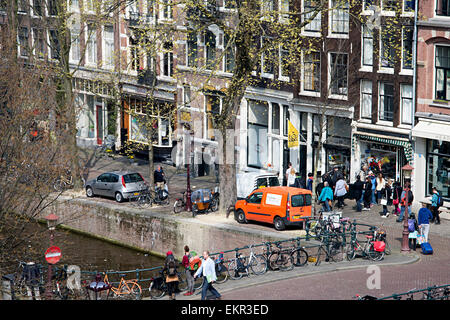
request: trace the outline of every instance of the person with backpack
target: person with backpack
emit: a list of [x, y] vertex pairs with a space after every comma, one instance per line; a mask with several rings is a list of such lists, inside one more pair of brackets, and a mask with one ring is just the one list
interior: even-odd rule
[[220, 300], [221, 296], [219, 292], [213, 287], [213, 284], [217, 279], [215, 268], [215, 263], [213, 259], [209, 255], [209, 251], [203, 251], [203, 261], [201, 265], [197, 271], [194, 275], [194, 279], [200, 275], [201, 275], [205, 278], [204, 284], [202, 288], [202, 295], [201, 300], [205, 300], [207, 295], [207, 291], [209, 290], [216, 296], [216, 300]]
[[331, 203], [333, 200], [333, 191], [329, 186], [327, 180], [326, 182], [325, 180], [323, 189], [321, 191], [320, 195], [318, 199], [319, 203], [322, 203], [322, 208], [324, 212], [328, 212], [331, 211]]
[[418, 225], [420, 233], [424, 235], [425, 237], [425, 242], [428, 242], [428, 237], [430, 225], [430, 221], [433, 217], [432, 213], [431, 212], [427, 207], [426, 203], [422, 203], [422, 208], [419, 210], [418, 215]]
[[184, 266], [186, 275], [187, 285], [187, 292], [183, 294], [185, 295], [183, 296], [189, 296], [193, 294], [194, 292], [194, 280], [193, 276], [194, 272], [191, 267], [190, 261], [193, 257], [190, 252], [190, 250], [189, 246], [185, 245], [184, 250], [185, 254], [182, 259], [182, 265]]
[[418, 223], [415, 217], [414, 213], [413, 212], [408, 220], [408, 228], [409, 234], [408, 238], [409, 248], [415, 251], [416, 251], [417, 243], [417, 237], [419, 228], [418, 227]]
[[414, 199], [413, 193], [410, 189], [410, 183], [406, 181], [405, 186], [405, 187], [401, 195], [400, 200], [401, 210], [399, 218], [395, 221], [400, 222], [402, 222], [405, 214], [406, 206], [408, 207], [408, 216], [412, 215], [411, 214], [411, 206]]
[[178, 277], [177, 268], [177, 263], [173, 254], [171, 250], [166, 253], [166, 257], [164, 267], [162, 271], [166, 276], [166, 282], [168, 290], [169, 299], [171, 300], [175, 300], [175, 291], [177, 287], [179, 279]]
[[436, 224], [440, 224], [439, 210], [438, 210], [443, 204], [443, 199], [436, 187], [433, 187], [432, 190], [433, 193], [431, 201], [431, 211], [433, 215], [431, 222]]

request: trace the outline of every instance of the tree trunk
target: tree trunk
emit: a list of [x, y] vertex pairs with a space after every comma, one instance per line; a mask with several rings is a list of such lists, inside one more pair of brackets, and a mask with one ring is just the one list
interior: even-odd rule
[[[222, 127], [221, 131], [222, 139], [222, 146], [219, 142], [219, 149], [222, 153], [221, 158], [221, 163], [219, 163], [219, 180], [220, 196], [219, 215], [226, 214], [227, 210], [230, 206], [234, 206], [237, 196], [236, 168], [235, 157], [235, 143], [234, 130], [230, 128], [227, 131], [227, 127]], [[232, 121], [233, 125], [234, 121]]]
[[148, 164], [149, 176], [149, 181], [148, 181], [150, 188], [153, 188], [154, 184], [154, 148], [151, 139], [148, 139], [149, 143], [148, 148], [148, 158], [149, 166]]

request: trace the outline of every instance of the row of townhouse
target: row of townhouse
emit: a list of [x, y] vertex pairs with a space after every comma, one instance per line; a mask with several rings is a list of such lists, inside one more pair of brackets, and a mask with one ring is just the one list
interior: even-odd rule
[[[282, 180], [289, 162], [304, 177], [317, 166], [322, 174], [336, 166], [340, 166], [349, 181], [353, 182], [364, 165], [383, 172], [387, 178], [403, 180], [402, 167], [409, 162], [414, 168], [412, 179], [413, 190], [418, 201], [430, 196], [432, 186], [436, 186], [446, 199], [450, 199], [450, 136], [447, 132], [450, 116], [450, 0], [364, 0], [351, 6], [348, 1], [328, 0], [329, 10], [320, 13], [300, 31], [305, 38], [319, 39], [313, 49], [301, 52], [299, 72], [293, 72], [283, 64], [284, 47], [274, 48], [280, 59], [279, 63], [267, 63], [263, 53], [254, 76], [261, 81], [247, 88], [237, 118], [236, 157], [239, 171], [267, 170], [278, 173]], [[210, 160], [217, 157], [218, 140], [213, 129], [211, 114], [221, 110], [225, 90], [232, 78], [234, 52], [227, 49], [227, 38], [216, 24], [209, 25], [201, 34], [166, 39], [154, 60], [139, 52], [140, 30], [146, 26], [157, 23], [171, 23], [186, 34], [189, 24], [186, 15], [197, 14], [170, 5], [168, 1], [157, 2], [146, 0], [121, 4], [102, 24], [95, 23], [95, 10], [91, 0], [70, 0], [69, 6], [73, 12], [83, 14], [85, 18], [72, 23], [72, 43], [70, 59], [76, 71], [73, 83], [81, 110], [78, 121], [78, 140], [81, 145], [100, 145], [108, 134], [115, 135], [117, 147], [127, 142], [145, 142], [145, 134], [138, 124], [138, 118], [151, 92], [158, 103], [171, 104], [179, 112], [176, 121], [158, 114], [158, 135], [155, 146], [158, 154], [170, 154], [176, 144], [183, 146], [171, 158], [179, 166], [183, 155], [189, 153], [196, 164], [194, 168], [197, 175], [214, 174], [214, 166]], [[269, 1], [270, 8], [300, 8], [304, 13], [318, 5], [321, 1], [311, 0], [283, 1]], [[35, 42], [33, 26], [25, 22], [18, 31], [18, 50]], [[191, 124], [193, 144], [180, 143], [187, 136], [173, 134], [187, 114]], [[218, 0], [211, 7], [219, 18], [235, 13], [232, 6], [226, 0]], [[301, 135], [299, 147], [288, 148], [288, 126], [289, 120]], [[55, 58], [54, 49], [41, 49], [49, 59]], [[223, 56], [214, 72], [207, 65]], [[43, 31], [51, 44], [52, 30]], [[315, 153], [320, 135], [322, 149]], [[122, 108], [117, 111], [117, 98]]]

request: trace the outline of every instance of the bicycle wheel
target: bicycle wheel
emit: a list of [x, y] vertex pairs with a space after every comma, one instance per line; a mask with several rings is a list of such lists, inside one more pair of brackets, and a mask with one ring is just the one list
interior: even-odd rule
[[322, 261], [326, 261], [327, 263], [329, 260], [329, 256], [326, 250], [323, 245], [320, 245], [318, 250], [317, 253], [315, 265], [318, 266], [320, 265]]
[[183, 209], [184, 205], [182, 200], [181, 199], [177, 199], [174, 204], [174, 213], [180, 213]]
[[268, 261], [268, 265], [271, 270], [277, 270], [279, 268], [278, 263], [279, 256], [279, 252], [275, 251], [270, 254], [267, 260]]
[[382, 252], [376, 251], [374, 248], [373, 243], [369, 245], [368, 252], [367, 252], [369, 259], [371, 259], [373, 261], [379, 261], [383, 259], [384, 257], [384, 251]]
[[294, 267], [293, 261], [293, 257], [287, 252], [282, 252], [284, 253], [281, 253], [279, 261], [278, 259], [278, 264], [281, 271], [289, 271], [293, 269]]
[[307, 251], [302, 248], [297, 248], [291, 252], [291, 255], [293, 259], [293, 262], [294, 266], [298, 267], [303, 266], [307, 263], [309, 257]]
[[228, 279], [228, 274], [229, 276], [228, 270], [224, 263], [219, 263], [215, 265], [216, 273], [217, 278], [216, 283], [219, 284], [226, 282]]
[[130, 298], [134, 300], [140, 300], [142, 296], [142, 290], [140, 286], [136, 281], [130, 280], [126, 280], [120, 291], [121, 296], [122, 295], [126, 295]]
[[181, 292], [185, 292], [187, 290], [188, 286], [187, 280], [186, 278], [186, 274], [184, 273], [178, 273], [179, 282], [178, 283], [178, 290]]
[[386, 238], [383, 240], [385, 243], [385, 251], [384, 251], [386, 255], [390, 255], [391, 253], [391, 249], [389, 243]]
[[143, 196], [139, 196], [136, 202], [136, 203], [139, 208], [144, 209], [152, 205], [152, 200], [150, 196], [148, 195], [141, 195]]
[[343, 243], [337, 240], [333, 240], [335, 241], [331, 241], [329, 245], [329, 256], [333, 262], [338, 262], [342, 261], [344, 256], [344, 252], [342, 244]]
[[356, 244], [353, 243], [349, 243], [346, 248], [346, 259], [349, 261], [351, 261], [355, 259], [356, 255], [356, 251], [357, 249]]
[[204, 277], [197, 277], [194, 281], [194, 290], [197, 290], [203, 287]]
[[236, 280], [241, 279], [243, 275], [243, 273], [239, 271], [239, 268], [237, 264], [237, 259], [234, 259], [229, 263], [228, 268], [229, 275], [231, 279]]
[[167, 288], [165, 283], [163, 279], [161, 278], [155, 278], [151, 283], [149, 288], [150, 296], [153, 299], [159, 299], [163, 297], [167, 291]]
[[251, 261], [249, 266], [252, 272], [256, 275], [261, 275], [267, 272], [267, 262], [263, 255], [255, 255]]

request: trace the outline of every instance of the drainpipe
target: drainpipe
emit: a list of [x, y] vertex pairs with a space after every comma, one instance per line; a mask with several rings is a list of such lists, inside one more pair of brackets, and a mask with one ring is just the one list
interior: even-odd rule
[[[416, 92], [417, 88], [417, 49], [418, 43], [417, 28], [418, 6], [418, 0], [415, 0], [414, 21], [413, 37], [414, 41], [413, 50], [412, 62], [413, 66], [413, 95], [411, 115], [412, 122], [411, 125], [411, 129], [409, 133], [409, 140], [412, 142], [412, 129], [414, 128], [415, 120], [415, 113], [417, 96]], [[413, 177], [415, 182], [416, 177], [415, 171], [411, 178], [411, 183], [412, 190], [415, 194], [415, 184], [417, 183], [412, 183]], [[414, 156], [416, 148], [414, 140], [414, 143], [411, 143], [413, 147], [413, 163], [414, 161]], [[415, 168], [418, 167], [414, 165]]]

